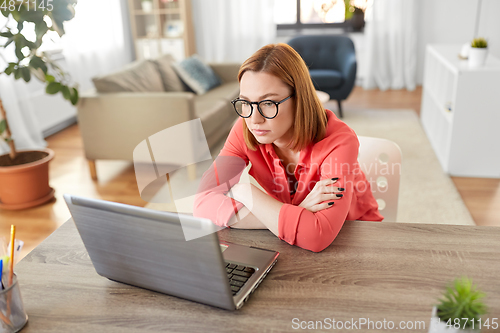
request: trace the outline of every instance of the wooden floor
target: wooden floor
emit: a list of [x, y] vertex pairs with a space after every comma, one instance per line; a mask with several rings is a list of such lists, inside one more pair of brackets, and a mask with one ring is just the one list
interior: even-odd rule
[[[17, 228], [17, 238], [22, 240], [26, 243], [21, 256], [25, 255], [47, 237], [58, 227], [71, 217], [62, 197], [63, 193], [69, 193], [139, 206], [143, 206], [147, 203], [140, 198], [135, 179], [132, 163], [117, 161], [97, 161], [98, 182], [92, 182], [87, 163], [83, 153], [82, 144], [78, 126], [74, 125], [46, 139], [49, 147], [55, 151], [55, 157], [50, 166], [50, 184], [56, 191], [56, 200], [42, 206], [20, 211], [10, 211], [0, 210], [0, 236], [8, 236], [11, 224], [15, 224]], [[500, 226], [500, 180], [494, 179], [460, 178], [452, 178], [477, 225]], [[421, 87], [412, 92], [403, 90], [382, 92], [377, 90], [364, 91], [361, 87], [356, 87], [348, 100], [343, 103], [344, 113], [353, 108], [388, 109], [412, 109], [419, 112], [421, 100]]]

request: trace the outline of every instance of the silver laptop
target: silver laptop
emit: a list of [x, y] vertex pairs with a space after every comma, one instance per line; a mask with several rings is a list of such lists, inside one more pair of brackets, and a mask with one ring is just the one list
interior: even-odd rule
[[216, 232], [188, 241], [184, 237], [185, 228], [202, 229], [209, 230], [214, 227], [211, 220], [182, 215], [182, 227], [178, 214], [157, 211], [139, 207], [65, 194], [64, 197], [80, 235], [98, 274], [113, 280], [229, 310], [239, 309], [257, 287], [277, 261], [278, 252], [224, 242], [220, 242]]

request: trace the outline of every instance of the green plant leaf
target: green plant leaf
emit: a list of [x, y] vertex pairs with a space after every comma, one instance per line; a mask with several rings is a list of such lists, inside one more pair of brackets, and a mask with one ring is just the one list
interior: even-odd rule
[[69, 88], [67, 87], [69, 86], [62, 85], [61, 90], [62, 93], [64, 98], [67, 100], [70, 100], [71, 98], [71, 93]]
[[351, 11], [352, 6], [353, 7], [350, 3], [350, 0], [344, 0], [345, 10], [345, 21], [346, 21], [352, 18], [354, 10]]
[[29, 49], [30, 47], [30, 51], [34, 49], [36, 49], [39, 47], [36, 44], [30, 41], [26, 40], [25, 46], [26, 45]]
[[19, 20], [23, 21], [32, 22], [36, 24], [43, 22], [43, 17], [44, 15], [42, 11], [29, 10], [23, 10], [25, 11], [21, 11], [20, 18]]
[[79, 98], [79, 94], [77, 89], [76, 88], [72, 88], [71, 101], [72, 105], [76, 105], [78, 102]]
[[45, 73], [43, 74], [47, 73], [48, 69], [43, 59], [37, 56], [33, 56], [30, 61], [30, 66], [37, 70], [39, 68]]
[[14, 38], [12, 37], [8, 39], [5, 45], [3, 45], [3, 48], [5, 48], [11, 44], [14, 40]]
[[0, 35], [1, 37], [10, 38], [14, 36], [11, 31], [8, 31], [0, 33]]
[[47, 74], [45, 76], [45, 80], [50, 83], [50, 82], [54, 82], [55, 80], [54, 76]]
[[[10, 14], [11, 12], [13, 18], [17, 21], [19, 21], [20, 17], [20, 12], [16, 11], [10, 11]], [[23, 29], [19, 30], [20, 31]]]
[[22, 52], [21, 50], [25, 47], [27, 47], [31, 49], [36, 48], [34, 43], [31, 42], [26, 39], [22, 34], [18, 33], [13, 37], [14, 39], [15, 44], [16, 48], [15, 52], [17, 57], [18, 57], [19, 61], [23, 60], [25, 57]]
[[57, 82], [50, 82], [46, 87], [46, 93], [50, 94], [54, 94], [58, 93], [61, 89], [61, 83]]
[[55, 5], [52, 12], [51, 13], [55, 20], [59, 22], [69, 21], [73, 18], [75, 14], [74, 7], [66, 1], [61, 1], [61, 5]]
[[471, 47], [476, 48], [487, 48], [488, 43], [487, 42], [484, 38], [474, 38], [472, 42], [471, 43]]
[[16, 48], [21, 49], [26, 46], [32, 49], [36, 48], [36, 44], [28, 40], [20, 33], [13, 35], [14, 41], [16, 44]]
[[7, 126], [5, 119], [1, 119], [3, 120], [0, 120], [0, 136], [6, 129], [6, 124]]
[[38, 40], [42, 38], [48, 30], [48, 27], [45, 21], [42, 20], [41, 22], [37, 23], [36, 22], [35, 29], [36, 35]]
[[31, 73], [29, 67], [22, 67], [21, 69], [21, 73], [23, 78], [25, 82], [29, 82], [31, 79]]
[[26, 57], [22, 54], [21, 48], [20, 48], [16, 46], [15, 52], [16, 56], [20, 62], [21, 61]]
[[[14, 52], [18, 60], [8, 64], [4, 71], [8, 75], [12, 74], [17, 79], [23, 79], [28, 83], [33, 76], [43, 82], [48, 82], [45, 89], [47, 94], [55, 94], [61, 91], [65, 99], [69, 100], [72, 104], [76, 104], [79, 98], [77, 90], [61, 83], [62, 82], [67, 83], [66, 73], [54, 64], [50, 67], [54, 69], [58, 74], [57, 82], [54, 76], [48, 75], [49, 63], [43, 56], [35, 56], [36, 52], [42, 43], [42, 38], [46, 35], [49, 30], [57, 31], [61, 37], [64, 33], [63, 23], [72, 19], [75, 14], [75, 6], [78, 0], [40, 0], [26, 1], [16, 0], [16, 9], [12, 11], [1, 9], [2, 15], [16, 21], [18, 31], [5, 28], [0, 32], [0, 36], [6, 38], [7, 41], [5, 45], [0, 46], [0, 50], [10, 45], [11, 43], [15, 43]], [[34, 23], [36, 37], [36, 41], [27, 40], [23, 33], [24, 22], [29, 22]], [[44, 19], [45, 14], [52, 19], [52, 28], [48, 27]], [[26, 62], [26, 58], [29, 58], [29, 64], [20, 67], [21, 60]], [[4, 3], [10, 4], [9, 0], [7, 2], [0, 0], [0, 6]], [[36, 5], [37, 11], [32, 5]], [[44, 8], [39, 7], [42, 3]]]
[[[438, 316], [444, 321], [459, 319], [462, 327], [470, 328], [474, 319], [477, 323], [477, 319], [487, 311], [486, 307], [480, 300], [486, 295], [477, 288], [470, 279], [463, 277], [455, 279], [452, 283], [448, 285], [442, 299], [440, 301], [441, 303], [437, 305], [438, 312]], [[463, 318], [469, 319], [470, 320], [461, 319]]]
[[22, 75], [21, 68], [19, 68], [19, 67], [15, 69], [14, 72], [14, 76], [16, 80], [21, 78]]
[[77, 2], [73, 0], [63, 0], [65, 1], [60, 1], [54, 4], [53, 10], [46, 13], [51, 19], [53, 24], [51, 29], [57, 32], [60, 36], [64, 36], [65, 32], [63, 25], [64, 22], [70, 20], [74, 17], [75, 13], [74, 6]]
[[15, 67], [18, 64], [14, 63], [9, 63], [8, 67], [4, 70], [5, 74], [10, 75], [14, 71]]

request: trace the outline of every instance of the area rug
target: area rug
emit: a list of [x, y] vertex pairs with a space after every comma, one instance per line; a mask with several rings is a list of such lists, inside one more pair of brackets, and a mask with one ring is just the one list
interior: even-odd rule
[[[476, 225], [449, 176], [443, 171], [420, 123], [419, 116], [412, 110], [364, 110], [346, 109], [342, 120], [348, 124], [358, 135], [384, 138], [395, 142], [400, 146], [402, 153], [402, 164], [398, 211], [398, 222], [445, 224], [470, 225]], [[186, 211], [190, 201], [186, 201], [184, 207], [176, 206], [171, 203], [158, 203], [160, 194], [154, 203], [150, 203], [145, 207], [166, 211]], [[183, 188], [188, 192], [195, 191], [195, 183], [190, 184], [186, 181], [188, 172], [183, 169], [172, 175], [171, 179], [183, 184]], [[215, 159], [224, 143], [223, 140], [210, 151]], [[333, 104], [331, 109], [336, 109]], [[202, 170], [197, 170], [198, 174]]]
[[443, 170], [421, 125], [418, 115], [412, 110], [345, 110], [343, 119], [358, 135], [384, 138], [395, 142], [400, 146], [402, 153], [402, 166], [398, 210], [398, 222], [431, 223], [444, 224], [475, 225], [473, 220], [451, 179]]

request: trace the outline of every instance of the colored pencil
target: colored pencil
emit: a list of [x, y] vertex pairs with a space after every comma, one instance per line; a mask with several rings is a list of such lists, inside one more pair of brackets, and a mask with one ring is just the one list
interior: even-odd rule
[[15, 225], [11, 225], [11, 234], [10, 253], [10, 260], [9, 262], [10, 266], [9, 277], [9, 282], [8, 286], [11, 286], [13, 282], [13, 278], [14, 260], [14, 253], [15, 233], [16, 229]]

